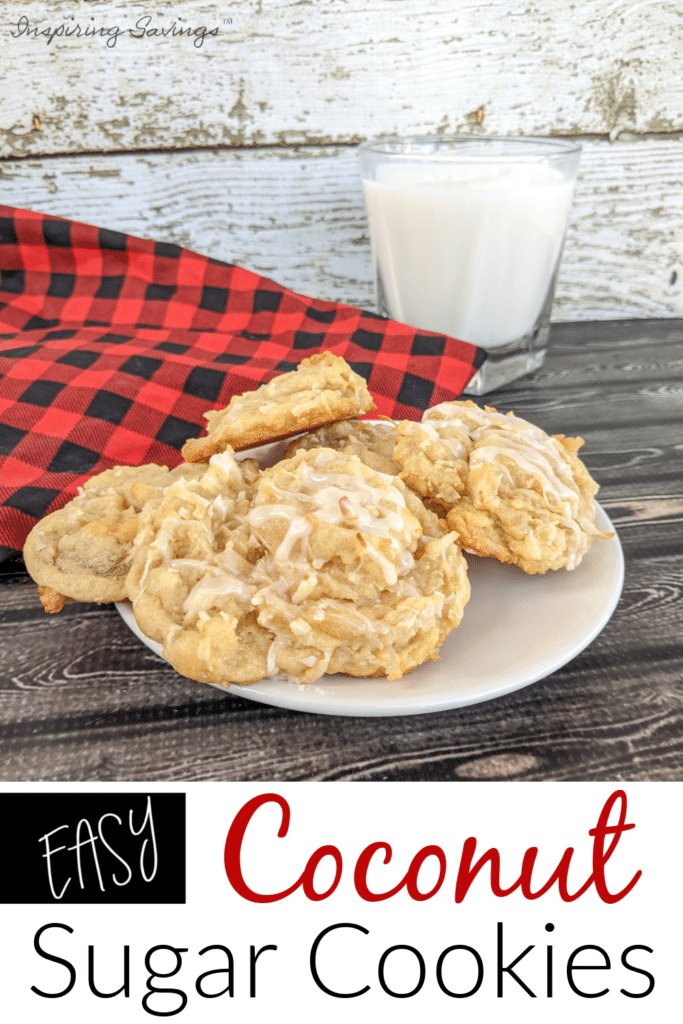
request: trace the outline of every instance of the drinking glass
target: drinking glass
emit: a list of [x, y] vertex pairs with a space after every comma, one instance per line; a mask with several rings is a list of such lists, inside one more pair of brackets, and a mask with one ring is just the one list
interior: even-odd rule
[[473, 136], [382, 138], [361, 144], [359, 154], [370, 233], [378, 312], [416, 328], [449, 335], [480, 346], [486, 353], [485, 360], [466, 389], [467, 394], [483, 395], [542, 366], [545, 357], [553, 299], [581, 151], [580, 144], [566, 138]]

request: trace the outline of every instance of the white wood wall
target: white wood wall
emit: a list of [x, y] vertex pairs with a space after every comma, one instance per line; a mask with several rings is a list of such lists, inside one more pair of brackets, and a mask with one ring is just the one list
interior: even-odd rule
[[[557, 320], [683, 316], [683, 5], [680, 1], [530, 0], [230, 0], [216, 4], [192, 0], [4, 0], [0, 9], [0, 200], [180, 244], [258, 270], [303, 293], [371, 307], [373, 299], [368, 237], [354, 145], [373, 135], [400, 133], [511, 133], [573, 136], [583, 141], [582, 164], [553, 316]], [[218, 30], [216, 35], [160, 35], [174, 28]], [[77, 26], [109, 35], [64, 36]]]

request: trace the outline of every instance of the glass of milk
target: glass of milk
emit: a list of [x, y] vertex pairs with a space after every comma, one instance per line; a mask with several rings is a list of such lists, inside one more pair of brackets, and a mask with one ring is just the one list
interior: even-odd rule
[[379, 138], [358, 147], [370, 231], [378, 312], [414, 327], [450, 335], [483, 347], [487, 357], [465, 392], [482, 395], [541, 366], [545, 356], [552, 303], [581, 151], [580, 145], [572, 140], [552, 138], [478, 136]]

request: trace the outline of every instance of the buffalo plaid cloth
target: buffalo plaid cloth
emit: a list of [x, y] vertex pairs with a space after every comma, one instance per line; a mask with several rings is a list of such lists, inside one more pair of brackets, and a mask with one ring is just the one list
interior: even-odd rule
[[225, 407], [232, 395], [253, 389], [317, 351], [328, 350], [345, 358], [367, 381], [381, 415], [417, 419], [427, 406], [458, 397], [485, 356], [479, 349], [458, 340], [413, 329], [350, 306], [305, 298], [245, 269], [163, 242], [156, 242], [39, 213], [0, 205], [0, 562], [17, 557], [36, 520], [64, 504], [89, 477], [115, 465], [155, 463], [176, 467], [184, 441], [203, 432], [205, 410]]

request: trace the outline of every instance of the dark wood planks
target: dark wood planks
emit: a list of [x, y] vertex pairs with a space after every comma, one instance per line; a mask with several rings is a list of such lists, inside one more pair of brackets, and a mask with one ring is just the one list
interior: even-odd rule
[[615, 615], [600, 636], [579, 657], [547, 679], [501, 699], [440, 714], [390, 719], [360, 719], [307, 715], [265, 707], [184, 680], [131, 636], [113, 608], [71, 604], [58, 616], [44, 615], [31, 580], [22, 572], [0, 576], [0, 777], [4, 780], [388, 780], [683, 780], [683, 321], [620, 321], [554, 326], [550, 358], [543, 370], [488, 399], [502, 410], [513, 409], [552, 432], [581, 435], [586, 439], [585, 460], [601, 484], [600, 500], [618, 527], [626, 559], [626, 586]]

